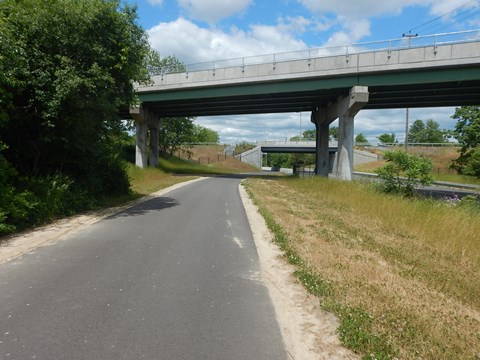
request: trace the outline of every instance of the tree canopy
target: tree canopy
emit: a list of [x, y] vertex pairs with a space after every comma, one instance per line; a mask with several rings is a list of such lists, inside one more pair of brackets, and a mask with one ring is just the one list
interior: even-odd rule
[[384, 133], [377, 137], [381, 144], [394, 144], [398, 143], [398, 141], [394, 133]]
[[356, 135], [355, 139], [355, 143], [366, 146], [368, 146], [370, 145], [368, 141], [368, 140], [363, 133], [360, 133]]
[[160, 53], [156, 49], [150, 48], [148, 51], [146, 58], [146, 67], [150, 75], [155, 75], [169, 73], [182, 72], [186, 70], [185, 64], [183, 63], [174, 56], [168, 56], [162, 57]]
[[84, 204], [96, 198], [129, 191], [128, 179], [118, 155], [116, 137], [124, 129], [117, 113], [120, 105], [128, 105], [134, 101], [133, 82], [144, 82], [149, 79], [145, 63], [149, 48], [146, 35], [137, 22], [136, 8], [118, 0], [1, 0], [0, 8], [0, 172], [5, 175], [1, 181], [4, 187], [11, 190], [11, 204], [19, 204], [15, 209], [0, 208], [0, 221], [12, 222], [24, 211], [40, 213], [40, 198], [53, 189], [82, 195]]
[[455, 160], [454, 165], [455, 167], [460, 173], [480, 177], [480, 106], [466, 106], [464, 107], [456, 108], [452, 118], [457, 120], [454, 132], [454, 136], [458, 141], [461, 146], [459, 158]]
[[446, 131], [440, 129], [439, 123], [431, 119], [424, 121], [417, 119], [412, 124], [409, 129], [408, 135], [408, 139], [409, 143], [442, 143], [446, 142]]
[[330, 126], [332, 127], [329, 127], [329, 139], [334, 140], [338, 140], [338, 127], [334, 126]]
[[201, 143], [215, 143], [215, 144], [219, 143], [220, 139], [220, 138], [217, 132], [211, 129], [204, 127], [200, 125], [194, 125], [193, 135], [192, 140], [192, 142]]

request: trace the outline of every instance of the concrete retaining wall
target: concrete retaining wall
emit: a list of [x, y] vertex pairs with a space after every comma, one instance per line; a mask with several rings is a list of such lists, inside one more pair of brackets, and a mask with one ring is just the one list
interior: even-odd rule
[[261, 169], [262, 165], [262, 155], [261, 148], [262, 147], [258, 146], [253, 149], [247, 151], [235, 156], [236, 159], [238, 159], [243, 162], [247, 163], [260, 169]]

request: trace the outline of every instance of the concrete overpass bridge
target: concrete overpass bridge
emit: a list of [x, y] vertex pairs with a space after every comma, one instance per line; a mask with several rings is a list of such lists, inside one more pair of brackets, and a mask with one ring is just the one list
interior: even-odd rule
[[[256, 147], [236, 156], [237, 159], [257, 167], [261, 168], [262, 164], [263, 154], [276, 153], [291, 153], [316, 154], [316, 141], [256, 141]], [[355, 165], [377, 161], [379, 160], [379, 156], [370, 152], [354, 149], [353, 152], [353, 165]], [[334, 169], [338, 145], [337, 141], [331, 141], [328, 148], [329, 158], [328, 162], [329, 170], [330, 172]]]
[[337, 160], [333, 171], [339, 179], [348, 180], [352, 178], [354, 117], [362, 109], [376, 109], [478, 105], [480, 92], [480, 30], [413, 38], [389, 40], [385, 42], [368, 43], [332, 48], [314, 49], [296, 52], [226, 60], [189, 66], [185, 73], [160, 73], [153, 76], [151, 84], [136, 87], [141, 105], [126, 114], [137, 121], [137, 151], [136, 164], [141, 167], [147, 166], [147, 130], [151, 129], [150, 144], [150, 162], [155, 165], [158, 161], [158, 138], [156, 134], [162, 118], [167, 117], [278, 113], [309, 111], [317, 132], [316, 151], [317, 175], [327, 176], [329, 169], [328, 127], [331, 122], [339, 118], [339, 138]]

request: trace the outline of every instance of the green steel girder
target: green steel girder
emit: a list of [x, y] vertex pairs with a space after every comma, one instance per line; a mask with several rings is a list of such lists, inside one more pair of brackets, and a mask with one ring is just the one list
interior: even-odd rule
[[148, 108], [163, 117], [248, 114], [311, 111], [334, 100], [340, 95], [346, 95], [351, 87], [358, 85], [368, 86], [370, 95], [369, 102], [364, 109], [476, 105], [480, 103], [480, 65], [442, 68], [426, 68], [414, 70], [402, 70], [383, 72], [360, 73], [346, 76], [327, 76], [298, 79], [261, 81], [248, 83], [184, 88], [171, 90], [161, 90], [139, 93], [140, 101]]

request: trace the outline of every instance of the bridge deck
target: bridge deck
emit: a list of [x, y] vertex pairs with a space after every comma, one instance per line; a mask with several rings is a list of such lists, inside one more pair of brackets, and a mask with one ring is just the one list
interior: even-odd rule
[[159, 75], [153, 77], [154, 85], [138, 87], [139, 98], [147, 108], [162, 116], [195, 116], [272, 113], [310, 111], [335, 100], [340, 95], [346, 95], [353, 85], [369, 86], [370, 99], [364, 109], [477, 105], [480, 93], [480, 40], [467, 42], [391, 50], [384, 50], [289, 61], [239, 66], [185, 73]]

